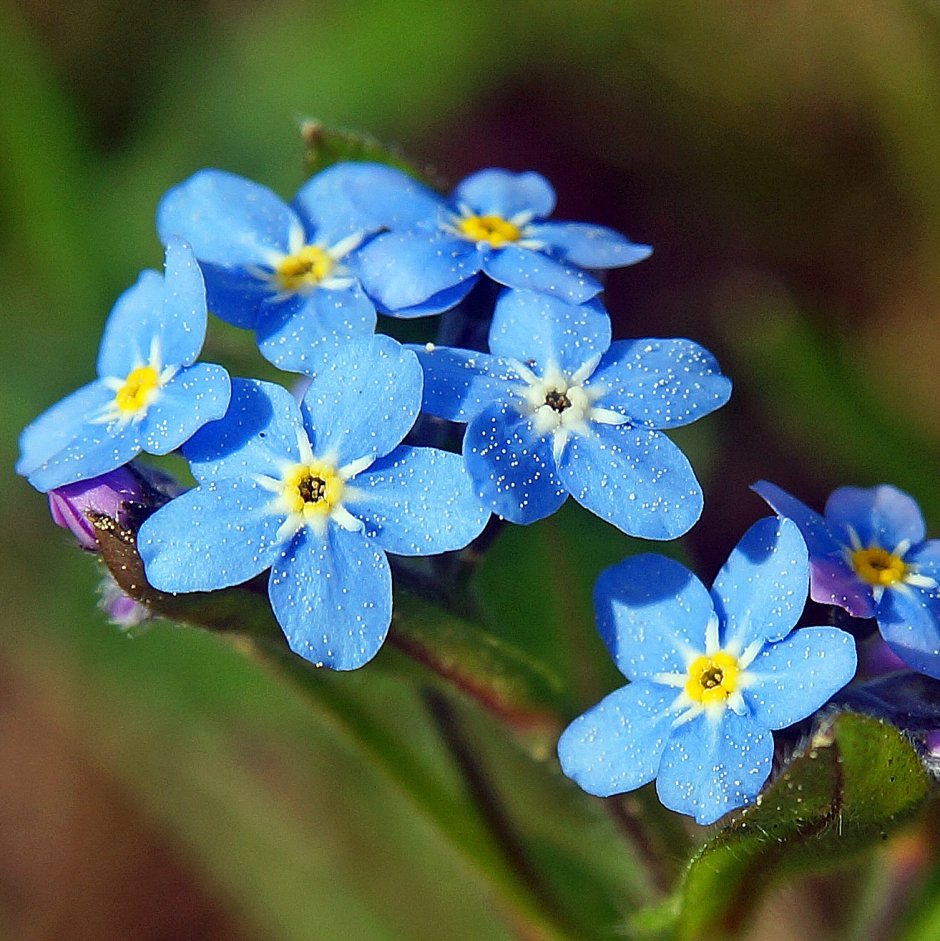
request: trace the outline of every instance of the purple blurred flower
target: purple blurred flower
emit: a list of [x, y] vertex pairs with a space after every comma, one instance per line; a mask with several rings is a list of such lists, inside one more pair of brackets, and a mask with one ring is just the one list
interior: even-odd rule
[[796, 522], [809, 548], [811, 572], [811, 597], [818, 602], [840, 606], [857, 618], [876, 618], [881, 635], [893, 652], [911, 668], [940, 679], [940, 540], [925, 540], [925, 524], [917, 503], [907, 494], [887, 484], [871, 488], [843, 487], [831, 493], [822, 516], [772, 483], [760, 481], [752, 487], [779, 514]]
[[119, 627], [129, 630], [153, 618], [149, 609], [126, 594], [117, 583], [110, 572], [106, 572], [99, 589], [100, 597], [99, 606], [106, 614], [111, 622]]

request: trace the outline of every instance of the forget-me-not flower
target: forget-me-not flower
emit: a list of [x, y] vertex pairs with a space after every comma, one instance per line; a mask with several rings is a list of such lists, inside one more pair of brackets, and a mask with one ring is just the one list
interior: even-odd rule
[[603, 572], [594, 590], [599, 630], [618, 667], [630, 682], [575, 719], [559, 738], [558, 753], [564, 772], [588, 792], [602, 797], [629, 791], [656, 779], [658, 796], [666, 806], [707, 824], [753, 799], [769, 775], [774, 745], [771, 732], [807, 718], [852, 678], [856, 668], [856, 651], [852, 636], [833, 627], [809, 627], [790, 633], [805, 604], [808, 578], [807, 549], [796, 526], [789, 520], [769, 518], [759, 521], [742, 538], [717, 577], [710, 593], [693, 574], [672, 559], [648, 554], [635, 556]]
[[[265, 186], [233, 174], [211, 168], [200, 171], [165, 194], [157, 210], [157, 227], [163, 239], [179, 234], [190, 242], [204, 272], [210, 310], [226, 322], [255, 331], [263, 356], [282, 368], [306, 372], [317, 348], [342, 342], [351, 337], [372, 334], [376, 321], [374, 305], [361, 288], [354, 255], [363, 238], [378, 227], [345, 196], [345, 186], [353, 180], [368, 189], [373, 178], [384, 179], [387, 169], [369, 164], [337, 164], [306, 181], [289, 206]], [[444, 308], [427, 305], [419, 313], [435, 313]]]
[[917, 671], [940, 679], [940, 540], [927, 540], [924, 520], [917, 504], [909, 495], [887, 484], [871, 488], [843, 487], [832, 492], [821, 515], [772, 483], [760, 481], [752, 487], [776, 512], [795, 521], [809, 546], [811, 574], [811, 597], [818, 602], [838, 605], [857, 618], [875, 618], [882, 636], [896, 655]]
[[555, 192], [547, 180], [536, 172], [514, 173], [501, 169], [484, 169], [464, 179], [446, 200], [399, 171], [388, 169], [374, 179], [353, 181], [347, 190], [351, 199], [380, 226], [389, 229], [364, 247], [359, 257], [363, 284], [384, 310], [402, 316], [441, 292], [460, 290], [466, 294], [482, 273], [503, 286], [547, 292], [571, 303], [583, 303], [599, 293], [602, 285], [583, 269], [606, 269], [632, 264], [650, 256], [650, 246], [635, 244], [609, 228], [581, 223], [548, 221], [555, 206]]
[[173, 592], [211, 590], [241, 583], [270, 567], [269, 594], [272, 607], [293, 651], [316, 663], [342, 670], [356, 669], [375, 656], [387, 633], [391, 617], [391, 577], [386, 552], [407, 556], [433, 554], [462, 548], [480, 533], [489, 515], [475, 497], [459, 456], [436, 449], [399, 446], [419, 413], [423, 376], [416, 356], [386, 336], [350, 341], [324, 361], [299, 404], [283, 387], [259, 381], [235, 380], [231, 407], [225, 418], [207, 427], [183, 449], [199, 485], [162, 508], [143, 523], [137, 540], [148, 578], [157, 589]]
[[489, 335], [490, 354], [430, 345], [416, 350], [425, 370], [424, 410], [435, 416], [468, 424], [463, 445], [464, 458], [481, 499], [497, 514], [515, 523], [531, 523], [556, 511], [570, 494], [584, 506], [629, 534], [654, 539], [672, 539], [687, 531], [702, 513], [702, 491], [686, 458], [662, 431], [687, 424], [725, 404], [732, 386], [708, 351], [686, 339], [651, 339], [612, 341], [610, 319], [597, 301], [575, 306], [536, 292], [506, 291], [498, 298]]
[[18, 470], [39, 490], [43, 492], [100, 476], [127, 463], [141, 451], [161, 456], [175, 450], [203, 425], [224, 415], [230, 396], [230, 378], [221, 366], [195, 362], [204, 341], [207, 317], [203, 277], [187, 244], [175, 239], [167, 244], [165, 276], [150, 270], [142, 272], [136, 284], [120, 295], [106, 323], [97, 361], [98, 379], [79, 389], [46, 411], [21, 433]]

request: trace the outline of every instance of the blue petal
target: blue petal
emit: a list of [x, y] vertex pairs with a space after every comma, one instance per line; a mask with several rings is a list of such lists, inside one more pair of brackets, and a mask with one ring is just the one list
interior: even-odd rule
[[820, 708], [854, 677], [857, 664], [855, 641], [851, 635], [831, 627], [812, 627], [798, 630], [780, 642], [765, 645], [747, 670], [749, 680], [744, 692], [745, 701], [750, 706], [755, 722], [768, 729], [782, 729], [805, 718]]
[[615, 409], [631, 418], [631, 424], [663, 429], [678, 427], [699, 419], [725, 404], [731, 395], [731, 381], [721, 374], [719, 364], [709, 352], [697, 344], [685, 339], [640, 339], [614, 342], [586, 384], [589, 388], [606, 390], [596, 405]]
[[558, 753], [563, 772], [584, 790], [593, 795], [604, 797], [636, 789], [655, 778], [676, 711], [670, 708], [678, 696], [676, 689], [640, 680], [612, 693], [572, 722], [561, 735], [558, 744]]
[[375, 332], [376, 314], [372, 303], [359, 288], [355, 286], [338, 290], [316, 289], [306, 298], [296, 298], [297, 302], [268, 300], [261, 307], [256, 324], [260, 352], [271, 362], [283, 370], [309, 373], [322, 358], [323, 350], [336, 347], [354, 337], [369, 336]]
[[505, 361], [485, 353], [430, 345], [410, 347], [418, 357], [424, 372], [424, 390], [422, 410], [434, 416], [457, 422], [467, 422], [498, 400], [505, 400], [524, 384], [513, 367]]
[[594, 297], [603, 289], [601, 283], [585, 272], [536, 251], [512, 245], [495, 250], [488, 251], [483, 259], [482, 266], [485, 273], [496, 282], [512, 288], [537, 291], [555, 296], [571, 304], [582, 304]]
[[454, 307], [464, 299], [477, 282], [478, 278], [474, 276], [450, 288], [445, 289], [417, 304], [407, 307], [390, 310], [379, 304], [379, 312], [397, 319], [408, 319], [438, 314], [447, 311]]
[[726, 710], [719, 721], [712, 721], [704, 714], [676, 728], [664, 752], [657, 779], [657, 792], [663, 804], [673, 810], [694, 816], [699, 824], [711, 824], [726, 813], [751, 801], [769, 776], [773, 752], [773, 736], [751, 719]]
[[302, 410], [315, 452], [319, 458], [332, 454], [340, 465], [369, 455], [377, 457], [388, 453], [401, 442], [413, 425], [420, 411], [423, 380], [422, 370], [415, 354], [387, 336], [378, 335], [365, 339], [351, 340], [318, 364], [314, 380], [303, 397]]
[[69, 443], [28, 474], [30, 484], [42, 492], [82, 480], [94, 478], [125, 464], [142, 451], [138, 426], [132, 423], [123, 427], [117, 420], [104, 424], [85, 423]]
[[272, 296], [274, 289], [268, 282], [240, 269], [229, 269], [203, 262], [200, 265], [205, 278], [207, 306], [210, 312], [225, 322], [244, 329], [254, 329], [259, 310], [263, 302]]
[[932, 578], [940, 583], [940, 540], [928, 540], [914, 547], [903, 557], [906, 564], [914, 566], [919, 574]]
[[27, 476], [51, 459], [81, 433], [87, 421], [101, 412], [114, 399], [114, 392], [98, 381], [94, 381], [69, 394], [40, 415], [22, 431], [19, 439], [20, 457], [16, 466], [16, 473]]
[[164, 297], [164, 281], [162, 275], [152, 270], [144, 270], [139, 276], [137, 282], [120, 295], [110, 313], [104, 330], [97, 361], [98, 376], [124, 378], [133, 369], [148, 362], [151, 349], [151, 342], [158, 329], [162, 316]]
[[205, 338], [207, 319], [206, 299], [202, 273], [189, 247], [178, 239], [172, 238], [166, 247], [166, 276], [162, 278], [154, 272], [145, 271], [134, 286], [124, 293], [112, 311], [105, 328], [98, 359], [98, 375], [124, 378], [135, 367], [150, 363], [152, 350], [158, 354], [160, 366], [189, 366], [198, 356]]
[[553, 296], [532, 291], [507, 290], [502, 292], [496, 303], [489, 338], [490, 351], [496, 355], [521, 361], [541, 375], [552, 364], [569, 375], [597, 354], [601, 354], [610, 346], [611, 332], [610, 318], [598, 300], [582, 305], [571, 305]]
[[886, 589], [877, 607], [876, 616], [881, 635], [895, 654], [914, 669], [929, 676], [940, 679], [940, 594], [936, 590], [930, 591], [918, 590], [904, 584], [900, 586]]
[[475, 276], [480, 269], [481, 255], [472, 243], [445, 234], [416, 231], [385, 233], [372, 240], [357, 253], [356, 265], [366, 291], [387, 311], [392, 312], [417, 306], [439, 293], [452, 289]]
[[787, 635], [797, 622], [807, 600], [809, 575], [807, 549], [798, 527], [789, 518], [767, 517], [751, 526], [734, 549], [714, 581], [712, 595], [722, 626], [721, 644], [725, 647], [736, 644], [739, 653], [755, 640], [778, 640]]
[[862, 618], [874, 617], [875, 605], [872, 586], [862, 581], [841, 553], [836, 556], [810, 556], [810, 595], [813, 600], [823, 604], [838, 605], [855, 617]]
[[293, 651], [316, 664], [339, 670], [356, 669], [372, 659], [381, 647], [389, 629], [392, 606], [391, 575], [386, 555], [361, 533], [348, 532], [330, 524], [323, 538], [303, 530], [272, 567], [269, 590], [272, 607]]
[[606, 269], [630, 265], [643, 260], [652, 254], [651, 246], [633, 243], [616, 231], [602, 226], [567, 222], [547, 222], [531, 225], [526, 231], [525, 236], [545, 243], [564, 259], [581, 267], [596, 269]]
[[230, 269], [266, 263], [272, 250], [286, 253], [291, 226], [300, 224], [298, 218], [281, 199], [266, 187], [234, 174], [214, 169], [204, 169], [165, 193], [157, 209], [157, 226], [160, 238], [165, 242], [175, 235], [187, 240], [199, 262]]
[[842, 487], [833, 492], [827, 502], [825, 512], [826, 519], [832, 529], [843, 537], [843, 544], [850, 544], [849, 528], [854, 529], [864, 547], [878, 546], [892, 552], [901, 542], [919, 543], [925, 538], [925, 524], [917, 503], [907, 494], [890, 485], [882, 485], [872, 488]]
[[480, 499], [496, 514], [517, 524], [532, 523], [555, 512], [567, 498], [567, 491], [557, 476], [550, 438], [535, 435], [531, 419], [523, 417], [510, 403], [497, 403], [487, 408], [473, 419], [468, 426], [463, 443], [464, 459]]
[[689, 663], [704, 652], [707, 624], [714, 614], [711, 597], [696, 576], [676, 561], [655, 554], [639, 554], [603, 571], [595, 584], [594, 599], [599, 633], [620, 671], [630, 680], [648, 679], [664, 673], [685, 674]]
[[163, 389], [158, 399], [150, 405], [140, 423], [139, 433], [142, 450], [159, 455], [169, 453], [182, 445], [200, 428], [208, 422], [220, 419], [225, 415], [231, 395], [230, 379], [225, 369], [214, 364], [198, 363], [180, 371]]
[[702, 491], [688, 461], [679, 448], [664, 435], [654, 430], [632, 428], [627, 425], [603, 425], [591, 422], [591, 434], [572, 436], [565, 447], [558, 470], [562, 482], [579, 503], [628, 534], [643, 538], [662, 540], [675, 538], [687, 532], [701, 515], [703, 504]]
[[298, 434], [302, 429], [302, 419], [299, 405], [287, 390], [278, 385], [256, 380], [234, 379], [229, 407], [224, 417], [201, 428], [182, 448], [197, 480], [209, 482], [221, 477], [238, 477], [259, 474], [280, 478], [285, 462], [299, 462]]
[[365, 522], [367, 533], [381, 549], [400, 555], [429, 555], [463, 548], [482, 531], [490, 515], [475, 495], [460, 455], [431, 448], [399, 447], [348, 482], [356, 493], [346, 501], [352, 513]]
[[466, 205], [478, 215], [496, 215], [508, 220], [520, 213], [531, 213], [537, 218], [543, 218], [551, 214], [555, 206], [555, 192], [547, 180], [537, 172], [514, 173], [503, 169], [493, 168], [480, 171], [464, 179], [457, 187], [451, 197], [453, 203]]
[[763, 498], [778, 515], [791, 519], [798, 526], [805, 541], [811, 557], [840, 554], [844, 544], [837, 540], [824, 517], [773, 483], [761, 480], [752, 485], [751, 489]]
[[284, 518], [269, 511], [273, 495], [248, 478], [223, 478], [211, 481], [172, 500], [145, 521], [139, 530], [137, 543], [149, 582], [159, 590], [171, 592], [207, 591], [242, 583], [272, 565], [279, 552], [277, 531]]
[[297, 194], [293, 204], [299, 215], [309, 222], [331, 244], [346, 234], [358, 231], [373, 232], [383, 228], [394, 230], [413, 227], [421, 222], [435, 219], [442, 201], [436, 194], [399, 170], [380, 164], [361, 162], [344, 162], [329, 167], [308, 180]]

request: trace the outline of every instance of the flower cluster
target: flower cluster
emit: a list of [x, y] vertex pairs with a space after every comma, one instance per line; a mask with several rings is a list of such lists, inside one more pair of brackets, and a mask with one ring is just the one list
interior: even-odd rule
[[[166, 193], [157, 210], [157, 231], [166, 248], [165, 273], [147, 271], [118, 300], [104, 328], [97, 379], [63, 399], [23, 430], [17, 470], [49, 497], [54, 519], [94, 551], [101, 516], [133, 535], [151, 592], [168, 594], [220, 591], [264, 578], [271, 609], [292, 650], [316, 665], [345, 671], [365, 665], [381, 648], [392, 622], [393, 574], [406, 557], [456, 552], [476, 541], [490, 518], [527, 525], [554, 513], [569, 497], [627, 534], [659, 541], [687, 533], [702, 513], [703, 492], [686, 457], [666, 434], [723, 406], [732, 389], [711, 353], [689, 339], [614, 339], [597, 272], [641, 261], [651, 250], [605, 227], [552, 220], [555, 192], [539, 173], [489, 169], [471, 175], [445, 198], [399, 170], [373, 163], [338, 163], [307, 180], [290, 204], [255, 182], [218, 170], [203, 170]], [[770, 773], [775, 732], [810, 717], [854, 677], [857, 657], [853, 635], [831, 627], [796, 628], [812, 575], [812, 598], [838, 603], [859, 619], [875, 616], [890, 648], [914, 669], [940, 678], [940, 542], [924, 542], [924, 524], [911, 498], [890, 488], [837, 490], [823, 518], [769, 483], [755, 488], [781, 516], [756, 523], [732, 553], [710, 592], [684, 567], [659, 555], [635, 555], [600, 575], [595, 594], [599, 631], [628, 684], [570, 723], [557, 749], [564, 771], [591, 794], [612, 795], [656, 780], [662, 803], [706, 823], [754, 799]], [[207, 312], [253, 333], [259, 350], [276, 368], [303, 376], [303, 396], [292, 394], [299, 380], [230, 379], [224, 367], [197, 361], [207, 333]], [[376, 331], [378, 313], [399, 319], [442, 314], [439, 332], [431, 342], [406, 346]], [[175, 453], [187, 459], [196, 486], [185, 490], [137, 458]], [[131, 626], [149, 611], [108, 582], [104, 604], [116, 621]], [[443, 449], [462, 429], [462, 446]]]

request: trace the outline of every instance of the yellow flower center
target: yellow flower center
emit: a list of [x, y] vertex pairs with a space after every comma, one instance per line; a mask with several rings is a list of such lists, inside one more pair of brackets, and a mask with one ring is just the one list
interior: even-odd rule
[[695, 702], [707, 705], [713, 703], [723, 703], [737, 688], [740, 669], [737, 658], [723, 651], [719, 651], [712, 655], [702, 655], [695, 659], [688, 668], [688, 678], [684, 688], [687, 695]]
[[871, 548], [854, 550], [851, 555], [851, 563], [857, 575], [864, 581], [873, 586], [887, 586], [904, 579], [908, 570], [902, 558], [881, 548], [873, 547]]
[[314, 245], [306, 245], [294, 254], [286, 256], [277, 266], [275, 276], [282, 290], [292, 292], [314, 287], [324, 280], [331, 272], [335, 263], [333, 258], [323, 249]]
[[153, 366], [147, 365], [136, 368], [129, 373], [123, 384], [116, 392], [114, 402], [120, 411], [126, 413], [134, 413], [145, 409], [151, 401], [160, 384], [160, 376]]
[[282, 480], [282, 495], [290, 513], [311, 517], [327, 515], [341, 500], [345, 484], [334, 467], [325, 463], [317, 462], [312, 464], [297, 464], [286, 473]]
[[519, 227], [497, 215], [472, 215], [461, 220], [458, 224], [459, 231], [469, 240], [474, 242], [487, 241], [494, 247], [499, 247], [520, 240], [522, 233]]

